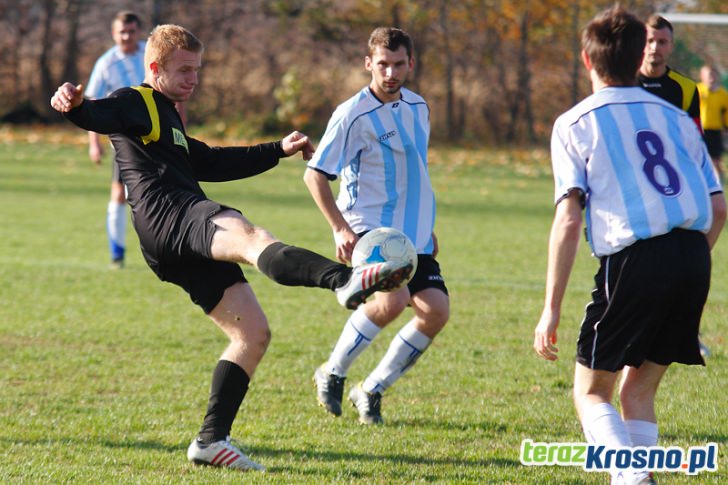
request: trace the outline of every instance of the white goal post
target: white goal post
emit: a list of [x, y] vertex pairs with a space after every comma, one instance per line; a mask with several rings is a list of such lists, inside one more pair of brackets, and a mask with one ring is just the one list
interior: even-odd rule
[[659, 13], [659, 15], [672, 23], [700, 24], [711, 25], [728, 25], [728, 14], [707, 14], [697, 13], [693, 14], [687, 13]]
[[680, 32], [675, 34], [707, 63], [714, 65], [724, 77], [728, 71], [728, 52], [725, 48], [728, 44], [728, 14], [690, 13], [662, 12], [658, 14], [673, 24]]

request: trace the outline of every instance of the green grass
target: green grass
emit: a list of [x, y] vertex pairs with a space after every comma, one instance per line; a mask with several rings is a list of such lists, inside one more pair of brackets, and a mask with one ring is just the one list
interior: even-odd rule
[[[244, 269], [269, 318], [274, 337], [232, 430], [252, 458], [268, 466], [268, 473], [241, 475], [235, 471], [195, 467], [186, 462], [185, 448], [202, 422], [212, 370], [226, 339], [179, 288], [159, 282], [141, 259], [135, 234], [130, 232], [128, 267], [120, 272], [108, 271], [104, 222], [110, 167], [95, 168], [87, 159], [85, 145], [56, 143], [44, 132], [32, 142], [5, 142], [0, 163], [0, 483], [352, 483], [452, 482], [559, 484], [607, 483], [606, 474], [589, 474], [573, 467], [524, 467], [518, 461], [521, 440], [554, 442], [583, 441], [570, 398], [576, 335], [597, 263], [582, 244], [565, 304], [560, 339], [561, 359], [553, 364], [538, 359], [530, 346], [542, 303], [547, 239], [552, 213], [552, 181], [545, 153], [433, 148], [431, 173], [438, 198], [438, 231], [442, 252], [439, 258], [451, 294], [452, 314], [449, 324], [412, 371], [386, 394], [383, 407], [385, 427], [359, 427], [353, 408], [346, 407], [341, 419], [332, 419], [316, 406], [311, 379], [312, 371], [328, 355], [348, 314], [327, 291], [279, 287], [250, 268]], [[703, 338], [714, 352], [706, 368], [673, 367], [657, 396], [662, 444], [686, 448], [715, 441], [720, 444], [719, 472], [694, 476], [659, 474], [660, 483], [728, 483], [726, 444], [728, 437], [726, 342], [722, 337], [728, 333], [728, 243], [723, 239], [715, 250], [713, 287], [703, 320]], [[285, 241], [332, 255], [331, 233], [301, 182], [303, 164], [298, 158], [251, 180], [205, 186], [210, 197], [235, 207]], [[352, 367], [349, 383], [362, 379], [376, 363], [405, 318], [390, 325]]]

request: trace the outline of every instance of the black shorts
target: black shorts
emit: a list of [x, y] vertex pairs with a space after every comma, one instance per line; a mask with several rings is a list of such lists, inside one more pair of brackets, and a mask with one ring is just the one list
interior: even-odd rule
[[709, 153], [712, 158], [720, 158], [724, 151], [722, 136], [722, 130], [704, 130], [704, 139]]
[[709, 247], [705, 235], [699, 232], [676, 229], [665, 235], [639, 241], [615, 254], [601, 258], [591, 302], [587, 306], [577, 345], [577, 362], [592, 369], [615, 372], [626, 366], [639, 367], [645, 359], [661, 365], [668, 365], [675, 362], [691, 365], [705, 365], [699, 349], [698, 334], [702, 311], [709, 291], [711, 264]]
[[416, 272], [410, 280], [407, 285], [411, 295], [428, 288], [436, 288], [448, 295], [448, 291], [441, 273], [439, 264], [432, 255], [418, 254], [418, 263]]
[[178, 285], [188, 293], [192, 301], [201, 307], [206, 314], [210, 313], [222, 298], [224, 291], [235, 283], [247, 281], [241, 268], [235, 263], [216, 261], [211, 258], [211, 247], [213, 236], [219, 227], [210, 219], [215, 215], [225, 210], [235, 210], [210, 200], [201, 200], [187, 209], [173, 232], [167, 236], [165, 245], [161, 250], [142, 247], [142, 252], [149, 266], [161, 280]]

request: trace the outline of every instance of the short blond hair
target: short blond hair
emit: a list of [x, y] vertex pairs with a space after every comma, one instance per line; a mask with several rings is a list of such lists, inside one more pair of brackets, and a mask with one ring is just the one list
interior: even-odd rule
[[152, 30], [148, 39], [145, 52], [145, 65], [149, 66], [153, 62], [157, 62], [160, 66], [164, 67], [175, 51], [181, 49], [196, 53], [202, 53], [204, 50], [204, 46], [201, 41], [194, 36], [191, 32], [181, 26], [169, 24], [159, 25]]

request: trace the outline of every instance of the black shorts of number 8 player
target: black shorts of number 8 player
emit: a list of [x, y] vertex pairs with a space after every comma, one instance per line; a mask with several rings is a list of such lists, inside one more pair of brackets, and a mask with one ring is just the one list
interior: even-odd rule
[[412, 270], [404, 273], [402, 279], [387, 287], [383, 287], [380, 291], [392, 291], [407, 283], [416, 272], [418, 259], [416, 250], [410, 239], [403, 233], [396, 229], [388, 227], [380, 227], [365, 233], [356, 244], [352, 254], [352, 266], [356, 267], [369, 264], [389, 261], [404, 262], [412, 265]]

